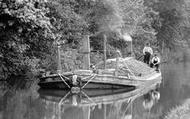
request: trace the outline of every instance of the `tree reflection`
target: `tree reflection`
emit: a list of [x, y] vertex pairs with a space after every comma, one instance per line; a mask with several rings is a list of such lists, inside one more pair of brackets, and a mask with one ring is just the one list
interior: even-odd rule
[[10, 90], [7, 91], [2, 98], [2, 102], [3, 106], [2, 116], [0, 116], [4, 119], [43, 119], [44, 115], [45, 106], [42, 101], [41, 102], [38, 98], [38, 93], [34, 90], [29, 89], [27, 90], [22, 90], [18, 91]]

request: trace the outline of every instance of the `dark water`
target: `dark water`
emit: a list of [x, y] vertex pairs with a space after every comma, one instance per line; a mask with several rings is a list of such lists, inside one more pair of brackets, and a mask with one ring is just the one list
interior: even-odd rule
[[[51, 95], [42, 92], [39, 94], [35, 89], [22, 91], [1, 91], [0, 106], [0, 119], [163, 119], [167, 112], [177, 106], [181, 104], [186, 100], [190, 98], [190, 63], [185, 63], [180, 63], [165, 64], [162, 66], [163, 80], [162, 85], [161, 83], [160, 88], [149, 92], [143, 95], [140, 95], [132, 98], [128, 98], [116, 101], [111, 101], [108, 103], [99, 103], [95, 104], [95, 98], [89, 97], [86, 93], [79, 95], [71, 95], [67, 92], [62, 92], [58, 94], [60, 95], [55, 94]], [[85, 100], [81, 100], [80, 98], [85, 98]], [[160, 98], [158, 97], [160, 93]]]

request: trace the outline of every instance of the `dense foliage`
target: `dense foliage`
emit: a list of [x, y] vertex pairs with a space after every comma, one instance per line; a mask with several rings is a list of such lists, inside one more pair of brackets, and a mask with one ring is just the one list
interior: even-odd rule
[[189, 19], [189, 10], [190, 4], [188, 0], [180, 0], [176, 1], [172, 0], [163, 1], [165, 0], [160, 0], [156, 2], [152, 2], [151, 4], [148, 0], [146, 2], [146, 4], [151, 7], [156, 11], [159, 12], [160, 20], [161, 18], [162, 27], [160, 27], [154, 26], [158, 33], [157, 36], [158, 42], [159, 40], [160, 45], [164, 42], [165, 46], [168, 48], [173, 49], [174, 47], [172, 46], [176, 45], [180, 46], [185, 47], [189, 46], [189, 26], [190, 28]]
[[44, 5], [45, 1], [40, 2], [33, 0], [27, 1], [29, 0], [0, 0], [0, 31], [1, 29], [0, 36], [1, 40], [0, 41], [0, 52], [1, 56], [0, 60], [1, 64], [0, 68], [1, 78], [6, 79], [12, 75], [16, 76], [30, 74], [37, 73], [37, 71], [40, 60], [45, 58], [47, 54], [51, 52], [51, 45], [53, 40], [52, 37], [52, 26], [48, 17], [45, 16], [48, 10]]

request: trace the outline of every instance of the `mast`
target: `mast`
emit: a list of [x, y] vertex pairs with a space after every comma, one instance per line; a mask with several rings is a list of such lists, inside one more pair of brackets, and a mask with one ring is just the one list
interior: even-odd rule
[[83, 61], [84, 63], [83, 66], [84, 64], [83, 68], [89, 70], [90, 68], [90, 45], [89, 34], [88, 36], [87, 34], [83, 40], [83, 50], [84, 58]]
[[58, 64], [57, 73], [60, 74], [62, 73], [61, 58], [61, 51], [60, 53], [61, 44], [59, 42], [60, 37], [58, 37], [57, 40], [57, 48], [58, 58], [57, 56]]
[[133, 43], [131, 39], [131, 57], [133, 57]]
[[116, 60], [115, 72], [115, 76], [119, 76], [118, 75], [119, 65], [118, 67], [119, 63], [119, 57], [121, 57], [121, 54], [119, 50], [116, 51], [117, 55]]
[[106, 69], [106, 58], [107, 60], [106, 55], [106, 50], [107, 38], [105, 34], [103, 35], [104, 39], [104, 60], [103, 58], [104, 62], [104, 69]]

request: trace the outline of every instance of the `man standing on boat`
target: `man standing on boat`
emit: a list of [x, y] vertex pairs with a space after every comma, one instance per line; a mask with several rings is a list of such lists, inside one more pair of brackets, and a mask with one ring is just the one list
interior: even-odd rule
[[153, 51], [151, 47], [150, 48], [150, 43], [146, 43], [146, 44], [143, 50], [144, 58], [144, 63], [148, 64], [148, 66], [150, 62], [150, 58], [153, 53]]
[[160, 72], [159, 71], [160, 58], [157, 56], [157, 53], [155, 53], [151, 61], [150, 67], [154, 68], [153, 67], [155, 66], [156, 67], [156, 71]]

